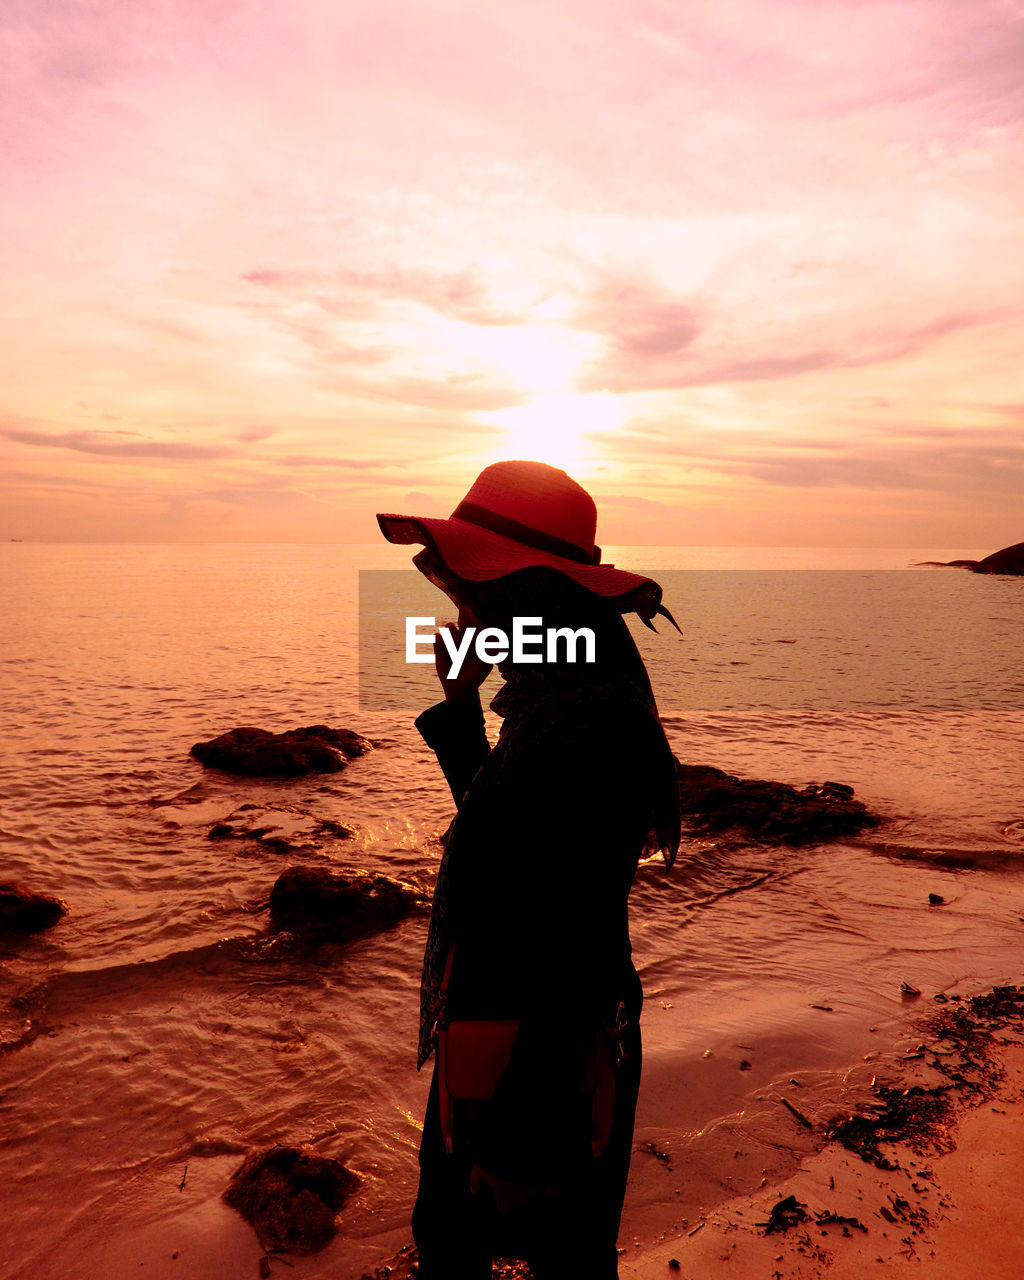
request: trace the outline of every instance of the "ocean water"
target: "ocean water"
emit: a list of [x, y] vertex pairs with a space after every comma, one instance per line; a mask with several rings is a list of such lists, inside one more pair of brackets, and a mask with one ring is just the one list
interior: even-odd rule
[[[61, 895], [72, 909], [60, 926], [36, 938], [0, 940], [0, 1170], [8, 1228], [0, 1242], [0, 1275], [55, 1278], [118, 1275], [133, 1248], [150, 1275], [178, 1252], [181, 1276], [224, 1276], [223, 1249], [258, 1252], [251, 1232], [218, 1198], [242, 1152], [260, 1143], [307, 1141], [359, 1171], [364, 1183], [339, 1220], [339, 1238], [317, 1258], [295, 1261], [294, 1274], [356, 1280], [406, 1240], [428, 1073], [413, 1069], [425, 915], [377, 937], [301, 959], [267, 942], [265, 904], [277, 874], [296, 860], [383, 871], [430, 890], [452, 803], [435, 761], [411, 724], [417, 708], [375, 709], [359, 702], [358, 571], [405, 568], [409, 549], [347, 546], [161, 546], [0, 544], [0, 725], [0, 877]], [[666, 576], [687, 599], [667, 598], [687, 634], [635, 628], [676, 755], [748, 776], [848, 783], [885, 821], [879, 829], [825, 847], [769, 848], [733, 838], [686, 838], [670, 876], [654, 861], [641, 866], [630, 903], [635, 956], [645, 986], [645, 1069], [622, 1243], [648, 1238], [674, 1197], [681, 1216], [778, 1166], [793, 1145], [792, 1123], [777, 1102], [777, 1080], [801, 1074], [807, 1114], [843, 1089], [853, 1098], [874, 1071], [875, 1045], [897, 1046], [934, 992], [969, 994], [997, 982], [1020, 981], [1024, 935], [1024, 703], [1021, 686], [1024, 580], [909, 567], [919, 560], [979, 554], [961, 549], [865, 550], [611, 548], [620, 566]], [[341, 774], [289, 781], [236, 779], [204, 769], [187, 755], [191, 743], [245, 723], [278, 730], [316, 722], [358, 729], [379, 745]], [[247, 804], [302, 851], [290, 854], [264, 841], [209, 841], [209, 827]], [[779, 572], [789, 603], [778, 634], [743, 625]], [[814, 672], [858, 671], [817, 699], [779, 697], [778, 687], [806, 681], [811, 640]], [[324, 835], [315, 823], [326, 817], [357, 829], [349, 841]], [[651, 1141], [677, 1155], [671, 1166], [648, 1153]], [[921, 1002], [901, 998], [901, 980], [921, 988]]]

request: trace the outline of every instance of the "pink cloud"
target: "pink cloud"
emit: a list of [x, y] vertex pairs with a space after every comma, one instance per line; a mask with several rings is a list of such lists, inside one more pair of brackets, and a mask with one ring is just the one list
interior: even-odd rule
[[39, 447], [65, 449], [83, 453], [111, 457], [176, 459], [190, 461], [224, 458], [230, 456], [231, 450], [220, 446], [211, 446], [193, 442], [153, 441], [142, 439], [110, 439], [111, 435], [123, 436], [131, 433], [102, 433], [83, 431], [52, 433], [12, 428], [0, 428], [0, 435], [14, 442]]

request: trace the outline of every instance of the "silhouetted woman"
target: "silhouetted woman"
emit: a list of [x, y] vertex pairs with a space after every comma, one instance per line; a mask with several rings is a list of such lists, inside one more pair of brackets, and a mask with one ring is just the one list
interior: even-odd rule
[[422, 1280], [480, 1280], [490, 1276], [492, 1256], [525, 1257], [538, 1280], [576, 1276], [605, 1280], [618, 1276], [616, 1242], [629, 1164], [641, 1059], [641, 985], [631, 960], [626, 901], [641, 853], [660, 849], [670, 867], [680, 840], [674, 765], [643, 663], [621, 614], [634, 610], [647, 622], [663, 610], [656, 582], [600, 563], [594, 501], [563, 472], [540, 463], [511, 461], [486, 467], [449, 520], [379, 515], [381, 529], [392, 542], [426, 544], [413, 562], [459, 606], [458, 636], [469, 626], [495, 626], [511, 638], [514, 617], [542, 620], [535, 627], [593, 631], [593, 662], [564, 659], [499, 663], [505, 682], [490, 706], [504, 720], [496, 746], [488, 747], [478, 689], [491, 667], [470, 653], [456, 679], [450, 678], [447, 649], [434, 642], [444, 700], [424, 712], [415, 723], [438, 757], [457, 806], [438, 873], [423, 970], [418, 1068], [437, 1050], [420, 1151], [420, 1186], [412, 1218]]

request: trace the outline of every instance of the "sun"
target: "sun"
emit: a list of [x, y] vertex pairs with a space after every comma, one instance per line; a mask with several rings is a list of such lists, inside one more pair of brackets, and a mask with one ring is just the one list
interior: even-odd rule
[[593, 455], [591, 436], [620, 427], [625, 417], [624, 407], [610, 392], [586, 394], [567, 392], [550, 392], [537, 396], [526, 404], [478, 414], [482, 420], [501, 429], [501, 434], [492, 451], [484, 456], [486, 462], [512, 458], [528, 459], [547, 463], [571, 472], [585, 470]]
[[600, 355], [600, 336], [571, 330], [555, 299], [533, 309], [534, 315], [531, 324], [478, 326], [449, 321], [434, 333], [437, 341], [458, 349], [460, 355], [528, 401], [501, 409], [476, 412], [478, 422], [499, 429], [491, 449], [473, 453], [474, 459], [485, 463], [512, 458], [539, 460], [569, 471], [586, 471], [594, 458], [593, 437], [620, 427], [628, 416], [623, 400], [609, 392], [581, 393], [572, 389], [582, 367]]

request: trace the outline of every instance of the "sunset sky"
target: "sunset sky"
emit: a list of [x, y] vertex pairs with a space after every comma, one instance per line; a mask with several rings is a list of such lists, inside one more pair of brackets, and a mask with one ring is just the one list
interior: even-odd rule
[[7, 0], [0, 11], [2, 82], [0, 539], [374, 541], [376, 510], [447, 515], [482, 466], [501, 457], [534, 457], [563, 466], [596, 495], [601, 542], [994, 548], [1024, 539], [1024, 8], [1023, 0], [505, 0]]

